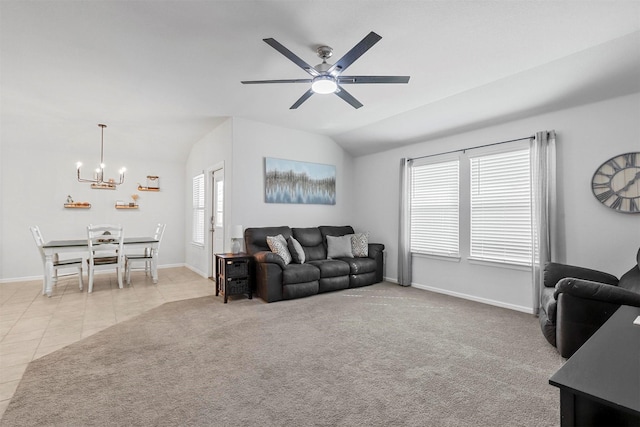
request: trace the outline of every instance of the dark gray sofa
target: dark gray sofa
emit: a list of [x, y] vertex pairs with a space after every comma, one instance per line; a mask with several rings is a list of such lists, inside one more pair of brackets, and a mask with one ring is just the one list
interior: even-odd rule
[[549, 263], [545, 266], [544, 277], [544, 286], [541, 299], [541, 309], [539, 315], [540, 324], [543, 334], [550, 344], [556, 347], [562, 357], [569, 358], [606, 322], [621, 305], [640, 306], [640, 249], [636, 256], [637, 263], [619, 279], [611, 274], [581, 267], [557, 263]]
[[[343, 258], [327, 259], [327, 236], [343, 236], [355, 233], [351, 226], [326, 226], [303, 228], [291, 228], [287, 226], [273, 227], [247, 228], [244, 233], [247, 254], [253, 256], [255, 263], [256, 292], [259, 297], [268, 302], [304, 297], [324, 292], [363, 286], [381, 282], [383, 278], [383, 257], [384, 245], [373, 243], [368, 244], [368, 257]], [[285, 263], [282, 257], [271, 251], [267, 243], [267, 236], [282, 235], [286, 240], [291, 236], [299, 242], [303, 249], [306, 258], [304, 263]]]

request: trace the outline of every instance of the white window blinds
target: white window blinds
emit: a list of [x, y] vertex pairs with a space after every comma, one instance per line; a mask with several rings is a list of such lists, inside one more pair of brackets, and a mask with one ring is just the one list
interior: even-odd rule
[[419, 165], [411, 167], [410, 222], [411, 252], [448, 256], [459, 256], [459, 160], [457, 160]]
[[204, 245], [205, 229], [205, 190], [204, 173], [193, 177], [193, 205], [192, 242], [200, 245]]
[[471, 174], [471, 239], [470, 256], [477, 259], [516, 264], [530, 265], [532, 248], [531, 229], [530, 166], [529, 153], [528, 149], [479, 156], [470, 158]]

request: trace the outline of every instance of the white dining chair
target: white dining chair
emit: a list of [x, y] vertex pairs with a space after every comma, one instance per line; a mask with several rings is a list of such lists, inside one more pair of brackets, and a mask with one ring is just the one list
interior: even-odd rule
[[145, 248], [143, 253], [139, 254], [129, 254], [125, 255], [126, 284], [131, 285], [130, 275], [131, 277], [131, 271], [135, 263], [144, 263], [144, 267], [145, 275], [152, 273], [152, 268], [158, 268], [153, 265], [153, 256], [158, 257], [160, 245], [167, 224], [157, 224], [154, 235], [154, 239], [158, 241], [158, 243], [154, 253], [152, 248]]
[[93, 292], [94, 272], [97, 270], [116, 269], [119, 288], [123, 288], [124, 262], [124, 253], [123, 249], [124, 237], [123, 229], [121, 225], [89, 225], [87, 229], [89, 254], [88, 263], [88, 272], [89, 280], [88, 293]]
[[[83, 280], [83, 272], [82, 270], [83, 258], [76, 258], [60, 260], [56, 253], [53, 260], [53, 285], [57, 284], [58, 274], [58, 269], [73, 268], [73, 267], [77, 268], [77, 272], [79, 280], [79, 289], [82, 290], [84, 285]], [[38, 226], [31, 226], [29, 228], [39, 250], [43, 264], [43, 269], [46, 269], [46, 261], [45, 254], [43, 249], [44, 241], [42, 234]], [[43, 289], [43, 296], [46, 292], [46, 280], [47, 272], [44, 270]]]

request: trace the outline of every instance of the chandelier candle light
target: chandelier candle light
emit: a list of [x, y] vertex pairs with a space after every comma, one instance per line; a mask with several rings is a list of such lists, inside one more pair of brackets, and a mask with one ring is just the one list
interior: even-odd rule
[[119, 171], [120, 176], [118, 183], [113, 179], [104, 180], [104, 170], [105, 166], [104, 161], [104, 128], [107, 126], [104, 124], [97, 124], [101, 129], [101, 145], [100, 162], [99, 166], [95, 171], [94, 178], [92, 179], [81, 178], [81, 174], [80, 169], [83, 163], [79, 162], [76, 164], [77, 168], [77, 178], [79, 182], [87, 182], [99, 185], [104, 185], [113, 186], [122, 184], [124, 181], [124, 175], [126, 170], [123, 166]]

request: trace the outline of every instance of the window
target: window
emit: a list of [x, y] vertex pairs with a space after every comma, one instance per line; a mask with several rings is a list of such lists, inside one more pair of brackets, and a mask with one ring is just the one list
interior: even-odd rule
[[222, 227], [224, 223], [223, 219], [224, 193], [224, 184], [222, 179], [214, 180], [215, 186], [216, 197], [215, 204], [215, 227]]
[[471, 211], [470, 256], [476, 259], [515, 264], [531, 265], [532, 252], [531, 221], [531, 195], [529, 148], [521, 150], [484, 155], [470, 158], [471, 189], [470, 204]]
[[193, 206], [192, 243], [200, 245], [204, 245], [205, 229], [205, 196], [204, 173], [193, 177]]
[[447, 256], [459, 256], [459, 159], [454, 160], [413, 166], [411, 170], [410, 211], [411, 252]]

